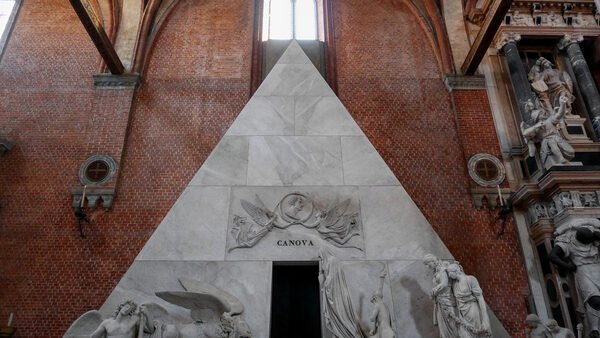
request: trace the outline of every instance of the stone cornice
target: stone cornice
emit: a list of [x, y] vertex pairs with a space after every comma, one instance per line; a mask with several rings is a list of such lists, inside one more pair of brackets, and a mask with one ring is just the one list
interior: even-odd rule
[[141, 76], [138, 74], [127, 74], [117, 75], [106, 73], [98, 74], [93, 76], [94, 82], [94, 86], [98, 89], [135, 89], [141, 81]]
[[501, 26], [497, 36], [499, 36], [503, 33], [513, 33], [521, 35], [522, 37], [533, 38], [539, 37], [542, 38], [547, 38], [549, 37], [561, 39], [567, 34], [579, 34], [585, 38], [600, 37], [600, 26], [591, 28], [587, 27], [574, 27], [570, 26], [562, 27], [527, 26]]
[[533, 200], [539, 200], [558, 191], [569, 190], [600, 190], [600, 168], [596, 167], [576, 167], [566, 167], [553, 168], [539, 179], [537, 183], [524, 183], [513, 196], [512, 199], [514, 205], [526, 206]]
[[481, 75], [475, 75], [471, 76], [463, 75], [448, 74], [444, 79], [444, 83], [445, 83], [449, 91], [458, 90], [486, 90], [485, 77]]

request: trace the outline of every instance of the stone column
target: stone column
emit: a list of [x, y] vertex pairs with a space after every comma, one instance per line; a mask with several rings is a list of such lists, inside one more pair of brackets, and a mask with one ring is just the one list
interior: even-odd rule
[[593, 77], [582, 53], [579, 42], [583, 40], [583, 36], [579, 34], [572, 35], [570, 34], [566, 34], [563, 39], [561, 39], [558, 45], [559, 49], [566, 51], [569, 60], [576, 78], [576, 80], [581, 91], [581, 94], [586, 106], [595, 132], [598, 137], [600, 137], [600, 96]]
[[525, 104], [528, 100], [532, 100], [534, 103], [534, 93], [532, 92], [526, 69], [524, 67], [519, 54], [517, 43], [521, 38], [520, 34], [512, 33], [502, 33], [496, 43], [496, 48], [502, 51], [506, 60], [510, 74], [510, 79], [521, 115], [523, 121], [529, 121], [530, 119], [529, 113], [525, 109]]

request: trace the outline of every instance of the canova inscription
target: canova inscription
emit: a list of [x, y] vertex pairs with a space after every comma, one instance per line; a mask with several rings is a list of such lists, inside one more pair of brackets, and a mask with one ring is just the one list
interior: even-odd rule
[[292, 233], [293, 226], [301, 226], [313, 234], [315, 239], [295, 237], [279, 239], [275, 242], [278, 247], [301, 247], [316, 246], [316, 241], [322, 240], [336, 247], [343, 248], [352, 248], [363, 251], [362, 242], [353, 238], [362, 238], [362, 232], [358, 208], [351, 203], [351, 198], [338, 198], [329, 201], [316, 198], [306, 193], [292, 192], [283, 196], [272, 209], [267, 206], [257, 194], [252, 202], [241, 197], [240, 204], [245, 214], [233, 214], [232, 223], [230, 230], [230, 235], [233, 240], [228, 250], [229, 252], [241, 248], [252, 248], [275, 229], [284, 230], [289, 228]]

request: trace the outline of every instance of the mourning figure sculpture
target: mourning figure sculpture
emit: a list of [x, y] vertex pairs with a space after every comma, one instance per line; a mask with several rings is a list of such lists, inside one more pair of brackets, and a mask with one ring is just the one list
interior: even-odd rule
[[319, 277], [322, 305], [321, 310], [323, 313], [326, 328], [332, 333], [334, 338], [365, 338], [360, 326], [359, 320], [352, 303], [346, 280], [345, 275], [337, 258], [332, 255], [325, 249], [321, 249], [319, 255], [320, 266]]
[[548, 328], [544, 325], [539, 317], [535, 314], [529, 314], [525, 321], [528, 327], [528, 338], [553, 338]]
[[249, 327], [239, 316], [243, 311], [243, 305], [232, 295], [209, 284], [189, 279], [181, 278], [180, 283], [186, 291], [178, 291], [156, 292], [155, 295], [166, 302], [188, 310], [189, 319], [183, 320], [171, 314], [162, 306], [153, 302], [149, 302], [139, 305], [129, 300], [120, 304], [112, 317], [103, 320], [99, 311], [89, 311], [74, 322], [63, 337], [88, 337], [101, 338], [105, 337], [134, 338], [141, 338], [145, 337], [158, 338], [252, 338]]
[[452, 281], [452, 288], [453, 294], [456, 300], [458, 322], [458, 338], [484, 337], [491, 337], [491, 329], [486, 306], [481, 289], [476, 278], [465, 274], [457, 263], [451, 263], [446, 269], [448, 276]]
[[445, 262], [439, 259], [435, 256], [431, 254], [427, 254], [424, 258], [424, 264], [433, 270], [433, 287], [431, 292], [431, 296], [434, 304], [433, 323], [438, 327], [440, 334], [440, 338], [451, 338], [458, 337], [458, 331], [456, 323], [456, 302], [453, 295], [448, 275], [446, 269], [450, 262]]
[[373, 309], [370, 317], [370, 321], [372, 324], [372, 328], [369, 333], [369, 336], [373, 338], [395, 338], [396, 336], [392, 326], [392, 320], [390, 312], [383, 299], [383, 287], [386, 274], [384, 270], [380, 275], [380, 281], [378, 290], [372, 295], [371, 302], [373, 305]]
[[559, 164], [566, 164], [574, 157], [575, 153], [574, 148], [560, 135], [560, 123], [565, 115], [568, 98], [562, 95], [559, 99], [559, 106], [551, 113], [538, 109], [533, 109], [531, 102], [527, 104], [532, 116], [532, 125], [528, 127], [523, 121], [521, 124], [521, 131], [529, 146], [530, 156], [535, 156], [535, 148], [534, 144], [540, 143], [540, 155], [544, 168], [548, 169], [553, 166]]
[[457, 261], [443, 262], [433, 255], [429, 254], [424, 257], [424, 263], [434, 271], [433, 286], [431, 295], [434, 301], [434, 321], [438, 326], [441, 338], [476, 338], [491, 337], [491, 328], [486, 306], [481, 289], [476, 278], [465, 274]]
[[577, 220], [559, 227], [555, 232], [555, 243], [549, 258], [558, 267], [573, 273], [580, 304], [584, 307], [586, 331], [591, 338], [600, 338], [600, 256], [598, 247], [600, 242], [600, 220], [591, 218]]

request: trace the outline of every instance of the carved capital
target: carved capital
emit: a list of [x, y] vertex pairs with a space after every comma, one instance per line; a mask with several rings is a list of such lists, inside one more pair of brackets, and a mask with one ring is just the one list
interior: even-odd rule
[[497, 36], [497, 37], [494, 43], [495, 46], [497, 50], [502, 50], [503, 47], [508, 43], [514, 42], [515, 43], [521, 40], [521, 35], [517, 33], [511, 32], [504, 32]]
[[577, 34], [565, 34], [563, 38], [559, 41], [557, 47], [561, 50], [565, 49], [566, 48], [570, 45], [574, 43], [578, 43], [582, 41], [583, 41], [583, 34], [579, 34], [575, 33]]

